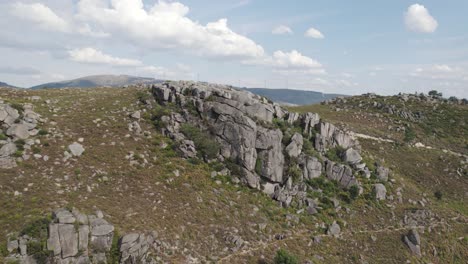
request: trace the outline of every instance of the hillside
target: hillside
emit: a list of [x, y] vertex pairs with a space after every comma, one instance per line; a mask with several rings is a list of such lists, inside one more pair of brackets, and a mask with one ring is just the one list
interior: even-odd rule
[[69, 80], [58, 82], [46, 83], [31, 87], [31, 89], [56, 88], [67, 88], [65, 87], [74, 88], [82, 88], [103, 87], [121, 87], [126, 85], [141, 84], [149, 84], [158, 83], [162, 81], [151, 78], [138, 77], [125, 75], [96, 75], [94, 76], [90, 76], [82, 77], [77, 79]]
[[326, 100], [332, 99], [338, 97], [344, 97], [344, 95], [334, 94], [327, 94], [319, 92], [311, 91], [298, 90], [288, 89], [277, 89], [255, 88], [247, 88], [247, 90], [254, 93], [268, 98], [275, 102], [282, 104], [297, 105], [307, 105], [319, 103]]
[[[430, 100], [404, 101], [405, 110], [401, 111], [403, 103], [401, 97], [379, 97], [371, 95], [332, 100], [326, 104], [297, 107], [285, 109], [265, 98], [226, 86], [188, 82], [170, 82], [155, 85], [117, 88], [16, 90], [1, 88], [0, 109], [0, 146], [0, 261], [13, 258], [37, 257], [74, 260], [89, 256], [94, 261], [103, 256], [110, 263], [118, 263], [135, 248], [155, 263], [274, 263], [275, 256], [293, 255], [302, 263], [462, 263], [468, 256], [466, 191], [468, 187], [466, 141], [467, 105]], [[89, 248], [78, 249], [80, 242], [63, 243], [52, 236], [51, 226], [62, 225], [70, 234], [78, 237], [78, 230], [90, 230]], [[20, 244], [25, 242], [25, 234], [38, 240], [28, 240], [25, 256], [21, 255]], [[433, 127], [432, 137], [426, 141], [425, 126]], [[92, 247], [97, 241], [105, 243], [104, 252]], [[48, 246], [54, 241], [62, 247], [58, 250]], [[411, 133], [396, 128], [405, 126], [413, 128]], [[82, 211], [88, 220], [81, 222]], [[420, 147], [419, 141], [432, 148]]]
[[0, 82], [0, 87], [9, 88], [17, 88], [17, 87], [10, 85], [9, 84], [4, 82]]

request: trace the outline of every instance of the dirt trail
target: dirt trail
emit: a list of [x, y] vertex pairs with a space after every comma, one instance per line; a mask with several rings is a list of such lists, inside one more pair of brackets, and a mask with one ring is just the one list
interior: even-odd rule
[[[260, 242], [257, 246], [253, 247], [249, 247], [249, 249], [237, 252], [220, 259], [218, 263], [227, 263], [231, 259], [235, 257], [244, 256], [248, 255], [251, 253], [271, 247], [277, 244], [306, 237], [312, 238], [313, 237], [333, 237], [332, 235], [322, 234], [315, 235], [314, 233], [309, 230], [299, 230], [292, 235], [284, 239], [280, 240], [275, 240], [268, 242]], [[360, 234], [368, 234], [387, 233], [396, 232], [403, 233], [412, 229], [424, 229], [428, 227], [428, 225], [421, 225], [419, 226], [406, 226], [400, 227], [392, 226], [388, 226], [384, 228], [375, 230], [369, 230], [349, 231], [341, 232], [339, 236], [342, 237], [351, 236], [357, 233]], [[439, 221], [430, 224], [431, 228], [447, 225], [449, 224], [445, 221]]]
[[[421, 143], [417, 143], [413, 145], [408, 145], [411, 147], [427, 149], [432, 150], [438, 150], [443, 152], [446, 153], [460, 157], [462, 157], [468, 160], [468, 155], [456, 152], [446, 149], [441, 149], [430, 146], [427, 146]], [[350, 133], [351, 135], [357, 138], [359, 138], [371, 140], [379, 142], [390, 143], [395, 143], [395, 141], [394, 140], [381, 138], [359, 133], [351, 132]]]

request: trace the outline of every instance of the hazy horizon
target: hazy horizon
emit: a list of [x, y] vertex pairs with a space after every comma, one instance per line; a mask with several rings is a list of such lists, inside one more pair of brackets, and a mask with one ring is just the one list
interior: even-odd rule
[[463, 25], [468, 24], [464, 11], [468, 9], [468, 2], [459, 0], [451, 1], [450, 5], [439, 1], [406, 1], [402, 0], [380, 3], [370, 0], [353, 3], [342, 1], [296, 1], [294, 5], [280, 1], [244, 0], [210, 1], [102, 0], [96, 1], [86, 0], [42, 1], [20, 0], [0, 4], [0, 53], [4, 62], [0, 67], [0, 81], [16, 86], [25, 87], [101, 74], [126, 75], [176, 80], [197, 80], [253, 88], [285, 88], [352, 95], [370, 92], [386, 95], [403, 93], [426, 92], [436, 89], [446, 96], [468, 97], [468, 33]]

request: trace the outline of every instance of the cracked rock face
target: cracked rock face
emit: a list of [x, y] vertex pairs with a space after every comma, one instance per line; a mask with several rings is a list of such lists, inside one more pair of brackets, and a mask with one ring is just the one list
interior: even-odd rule
[[[325, 172], [328, 179], [337, 181], [343, 189], [360, 184], [355, 177], [355, 170], [361, 172], [369, 171], [365, 164], [361, 164], [360, 147], [359, 143], [352, 134], [320, 119], [320, 115], [313, 113], [290, 113], [276, 104], [260, 96], [228, 86], [205, 83], [181, 81], [177, 82], [166, 82], [152, 86], [152, 94], [160, 105], [172, 105], [172, 112], [161, 117], [163, 134], [176, 141], [185, 158], [199, 157], [208, 161], [206, 157], [201, 157], [193, 141], [181, 132], [181, 125], [188, 124], [207, 134], [221, 146], [216, 159], [221, 162], [229, 161], [239, 166], [240, 181], [253, 188], [260, 189], [285, 205], [291, 204], [292, 200], [298, 200], [298, 204], [305, 204], [304, 195], [306, 188], [303, 181], [319, 177]], [[327, 161], [323, 156], [329, 149], [339, 147], [346, 149], [345, 160], [348, 165]], [[321, 158], [313, 157], [303, 151], [308, 140], [308, 146], [313, 146]], [[288, 142], [284, 142], [284, 132], [292, 137]], [[290, 166], [297, 167], [290, 170]]]
[[14, 142], [21, 141], [19, 140], [28, 142], [29, 138], [38, 134], [39, 130], [35, 128], [39, 122], [44, 122], [39, 115], [33, 111], [33, 106], [30, 104], [23, 104], [22, 106], [21, 113], [9, 104], [0, 102], [0, 135], [7, 138], [0, 140], [0, 169], [10, 169], [17, 166], [17, 159], [23, 152], [17, 153], [17, 148]]
[[[71, 211], [67, 209], [59, 209], [52, 214], [52, 221], [48, 226], [46, 243], [46, 249], [50, 251], [52, 255], [48, 258], [46, 263], [69, 263], [88, 264], [107, 263], [111, 249], [114, 236], [114, 226], [98, 215], [87, 215], [82, 213], [75, 209]], [[152, 257], [157, 248], [160, 246], [156, 232], [151, 232], [147, 234], [141, 234], [133, 233], [125, 235], [119, 239], [117, 251], [121, 252], [121, 258], [118, 263], [126, 264], [155, 263]], [[15, 263], [37, 263], [36, 259], [32, 256], [28, 255], [28, 243], [33, 242], [43, 243], [37, 239], [24, 235], [15, 239], [9, 239], [7, 249], [10, 254], [6, 259]]]

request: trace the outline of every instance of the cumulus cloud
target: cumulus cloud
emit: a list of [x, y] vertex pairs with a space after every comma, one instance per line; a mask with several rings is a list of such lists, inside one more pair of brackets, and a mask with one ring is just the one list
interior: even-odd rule
[[11, 9], [11, 13], [15, 16], [26, 21], [32, 22], [40, 27], [45, 30], [53, 31], [66, 32], [70, 32], [70, 27], [69, 23], [60, 17], [53, 11], [48, 7], [40, 3], [29, 4], [19, 3], [20, 2], [12, 4]]
[[115, 0], [110, 1], [80, 0], [78, 4], [78, 18], [82, 20], [96, 25], [115, 36], [122, 36], [126, 40], [154, 49], [178, 49], [188, 52], [192, 52], [198, 55], [212, 57], [251, 58], [263, 56], [264, 52], [263, 48], [252, 40], [233, 31], [227, 26], [227, 19], [222, 19], [202, 25], [188, 18], [189, 8], [178, 2], [167, 2], [163, 0], [156, 2], [148, 11], [141, 0]]
[[244, 64], [255, 65], [259, 65], [268, 66], [273, 68], [275, 72], [282, 73], [292, 73], [315, 74], [325, 74], [326, 72], [322, 64], [315, 60], [309, 57], [302, 54], [296, 50], [293, 50], [289, 52], [279, 50], [274, 52], [272, 56], [266, 56], [260, 59], [248, 61], [244, 61]]
[[426, 33], [431, 33], [435, 32], [438, 26], [438, 23], [434, 17], [432, 17], [428, 10], [422, 5], [418, 4], [414, 4], [410, 6], [405, 14], [405, 22], [407, 29], [415, 32]]
[[309, 57], [303, 55], [294, 49], [293, 51], [289, 52], [278, 51], [274, 52], [273, 57], [273, 65], [280, 68], [303, 69], [318, 68], [322, 68], [322, 65], [317, 61]]
[[318, 39], [324, 39], [325, 37], [320, 31], [312, 27], [310, 28], [305, 32], [305, 36], [308, 37]]
[[293, 34], [293, 32], [291, 28], [287, 26], [283, 25], [281, 25], [277, 27], [272, 30], [272, 34], [278, 35]]
[[423, 65], [412, 70], [409, 74], [411, 77], [415, 77], [427, 79], [448, 80], [463, 80], [464, 77], [468, 76], [468, 72], [462, 68], [457, 66], [451, 66], [444, 64], [437, 64], [433, 65]]
[[142, 65], [142, 62], [137, 60], [123, 58], [115, 57], [105, 54], [100, 51], [90, 47], [86, 47], [88, 48], [74, 49], [69, 51], [70, 60], [81, 63], [98, 64], [104, 64], [118, 66], [138, 66]]

